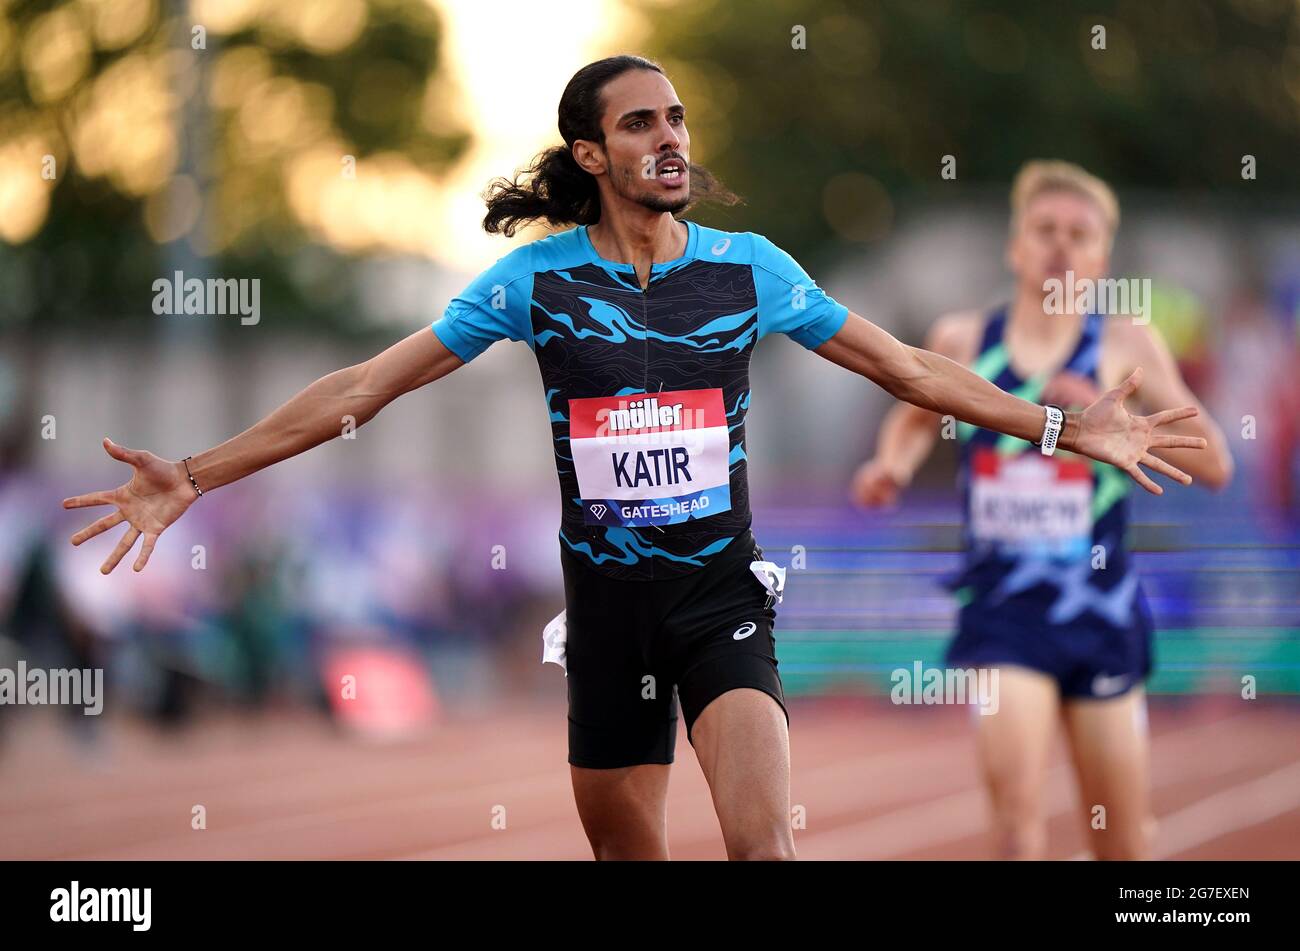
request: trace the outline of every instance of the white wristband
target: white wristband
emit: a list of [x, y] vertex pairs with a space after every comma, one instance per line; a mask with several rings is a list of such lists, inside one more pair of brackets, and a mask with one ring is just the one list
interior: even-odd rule
[[1044, 432], [1039, 445], [1041, 453], [1046, 456], [1052, 456], [1056, 448], [1063, 427], [1064, 419], [1064, 412], [1060, 407], [1049, 404], [1044, 407], [1046, 414], [1046, 418]]

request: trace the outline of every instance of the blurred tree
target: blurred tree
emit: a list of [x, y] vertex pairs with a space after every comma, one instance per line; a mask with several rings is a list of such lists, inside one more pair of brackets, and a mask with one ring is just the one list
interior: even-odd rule
[[[471, 137], [441, 112], [440, 24], [429, 4], [388, 0], [206, 0], [164, 3], [147, 0], [71, 0], [61, 3], [20, 1], [0, 4], [0, 287], [0, 329], [39, 325], [154, 326], [152, 282], [187, 262], [221, 277], [261, 278], [261, 311], [276, 314], [275, 324], [356, 325], [350, 276], [355, 252], [419, 249], [418, 216], [433, 194], [437, 177], [465, 150]], [[215, 322], [220, 333], [240, 325], [234, 320]]]
[[[688, 108], [694, 147], [700, 158], [748, 200], [748, 208], [700, 214], [716, 223], [762, 230], [793, 250], [829, 253], [835, 241], [870, 243], [887, 237], [901, 201], [950, 198], [974, 186], [1006, 186], [1022, 161], [1039, 157], [1069, 158], [1124, 187], [1212, 192], [1230, 196], [1234, 205], [1268, 203], [1300, 193], [1300, 6], [1288, 0], [1056, 0], [1044, 4], [1010, 0], [889, 0], [869, 4], [830, 0], [774, 0], [760, 4], [701, 0], [682, 4], [640, 3], [652, 30], [645, 50], [663, 62]], [[1242, 180], [1242, 161], [1247, 153], [1257, 160], [1258, 180]], [[940, 179], [944, 155], [955, 156], [956, 180]]]
[[[279, 325], [356, 328], [356, 256], [373, 251], [424, 252], [431, 246], [437, 180], [467, 150], [471, 132], [449, 120], [438, 16], [419, 0], [10, 0], [0, 3], [0, 330], [6, 327], [75, 325], [155, 327], [151, 283], [189, 261], [215, 275], [261, 278], [261, 307]], [[689, 107], [697, 154], [750, 200], [748, 208], [701, 211], [703, 221], [765, 231], [802, 258], [829, 255], [838, 243], [867, 246], [889, 236], [903, 204], [1004, 186], [1023, 160], [1042, 156], [1070, 157], [1120, 185], [1225, 195], [1238, 207], [1295, 195], [1300, 184], [1300, 6], [1290, 0], [1059, 0], [1047, 5], [1008, 0], [768, 0], [764, 2], [630, 0], [651, 27], [644, 51], [662, 58]], [[1244, 155], [1255, 157], [1258, 179], [1242, 180]], [[945, 155], [955, 158], [955, 181], [939, 177]]]

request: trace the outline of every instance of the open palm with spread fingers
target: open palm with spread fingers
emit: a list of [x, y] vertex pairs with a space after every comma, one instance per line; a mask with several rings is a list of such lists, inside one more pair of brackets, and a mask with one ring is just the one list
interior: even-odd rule
[[1158, 433], [1157, 428], [1198, 415], [1197, 407], [1189, 406], [1167, 410], [1146, 416], [1134, 416], [1124, 407], [1124, 401], [1138, 389], [1143, 376], [1140, 366], [1120, 385], [1108, 391], [1080, 414], [1078, 430], [1070, 449], [1126, 471], [1140, 486], [1155, 494], [1164, 492], [1139, 466], [1145, 466], [1185, 485], [1192, 483], [1191, 476], [1150, 452], [1151, 449], [1206, 448], [1207, 442], [1205, 438]]
[[161, 533], [181, 516], [198, 497], [185, 474], [183, 464], [165, 460], [147, 451], [129, 449], [119, 446], [106, 437], [103, 442], [104, 448], [112, 458], [128, 464], [133, 468], [131, 480], [116, 489], [89, 493], [65, 499], [63, 505], [66, 509], [105, 505], [116, 506], [115, 512], [97, 520], [72, 536], [71, 542], [75, 546], [124, 522], [128, 523], [129, 528], [99, 570], [106, 575], [113, 570], [142, 535], [144, 540], [134, 565], [137, 572], [145, 567]]

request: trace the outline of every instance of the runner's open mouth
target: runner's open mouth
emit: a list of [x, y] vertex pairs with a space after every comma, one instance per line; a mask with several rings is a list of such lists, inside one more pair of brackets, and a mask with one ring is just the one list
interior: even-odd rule
[[686, 174], [686, 163], [680, 159], [672, 158], [661, 161], [656, 167], [656, 176], [670, 182], [683, 180]]

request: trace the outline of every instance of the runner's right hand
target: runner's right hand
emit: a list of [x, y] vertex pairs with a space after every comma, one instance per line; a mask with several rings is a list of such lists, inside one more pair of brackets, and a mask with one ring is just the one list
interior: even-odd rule
[[132, 466], [133, 474], [129, 481], [116, 489], [93, 492], [65, 499], [62, 506], [66, 509], [105, 505], [115, 506], [116, 510], [84, 528], [70, 538], [74, 547], [125, 521], [130, 526], [100, 569], [103, 574], [109, 574], [143, 534], [144, 541], [133, 567], [138, 572], [145, 567], [160, 534], [181, 516], [197, 497], [181, 462], [169, 462], [149, 452], [120, 447], [105, 436], [103, 446], [111, 457]]
[[898, 502], [899, 494], [907, 483], [900, 475], [891, 471], [879, 458], [873, 458], [860, 466], [853, 477], [850, 490], [851, 496], [856, 503], [867, 508], [894, 507]]

